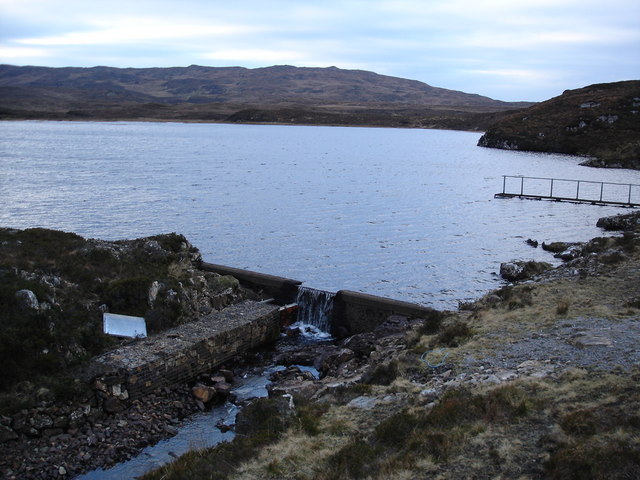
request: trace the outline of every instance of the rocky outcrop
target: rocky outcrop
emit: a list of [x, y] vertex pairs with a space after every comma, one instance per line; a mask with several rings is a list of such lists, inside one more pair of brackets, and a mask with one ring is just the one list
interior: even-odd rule
[[102, 314], [108, 312], [145, 317], [148, 332], [153, 333], [184, 323], [255, 295], [241, 287], [234, 277], [199, 270], [201, 255], [183, 236], [174, 233], [132, 240], [112, 241], [85, 239], [75, 234], [37, 228], [24, 230], [0, 229], [0, 302], [3, 306], [0, 342], [3, 346], [0, 357], [6, 371], [0, 380], [0, 391], [5, 391], [26, 380], [38, 383], [38, 376], [43, 375], [53, 391], [68, 391], [54, 384], [72, 381], [69, 370], [82, 364], [91, 356], [117, 345], [120, 341], [104, 334], [102, 330]]
[[592, 85], [581, 89], [565, 91], [562, 95], [520, 111], [500, 120], [490, 127], [478, 142], [478, 146], [512, 150], [564, 153], [592, 157], [584, 163], [591, 166], [629, 168], [640, 169], [640, 80]]
[[636, 231], [640, 230], [640, 212], [636, 212], [630, 214], [599, 218], [596, 225], [601, 228], [608, 231]]

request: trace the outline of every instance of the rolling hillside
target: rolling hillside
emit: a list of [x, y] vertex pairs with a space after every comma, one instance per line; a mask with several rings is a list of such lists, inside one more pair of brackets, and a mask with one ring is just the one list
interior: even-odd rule
[[239, 67], [218, 68], [197, 66], [169, 68], [122, 69], [108, 67], [74, 68], [23, 67], [0, 65], [0, 118], [101, 119], [140, 119], [328, 124], [351, 124], [457, 128], [477, 129], [496, 119], [496, 114], [531, 104], [502, 102], [478, 95], [434, 87], [418, 81], [380, 75], [368, 71], [284, 66], [250, 69]]
[[480, 146], [506, 149], [573, 154], [591, 157], [584, 163], [591, 166], [616, 167], [640, 169], [640, 81], [624, 81], [620, 82], [593, 85], [574, 90], [567, 90], [561, 95], [505, 117], [492, 126], [479, 141]]

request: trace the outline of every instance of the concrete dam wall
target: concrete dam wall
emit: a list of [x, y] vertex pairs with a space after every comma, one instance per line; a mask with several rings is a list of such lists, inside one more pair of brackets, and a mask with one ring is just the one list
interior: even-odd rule
[[[93, 386], [100, 396], [121, 401], [131, 401], [149, 394], [160, 388], [173, 386], [195, 380], [200, 374], [210, 372], [235, 356], [251, 349], [278, 340], [281, 330], [281, 305], [289, 305], [295, 302], [302, 282], [286, 278], [217, 265], [204, 263], [202, 269], [226, 275], [232, 275], [245, 285], [262, 291], [274, 299], [273, 303], [258, 302], [248, 300], [207, 315], [198, 320], [134, 342], [96, 357], [93, 361], [89, 373], [93, 381]], [[323, 328], [329, 326], [332, 334], [339, 338], [372, 330], [392, 315], [401, 315], [412, 318], [423, 318], [427, 320], [440, 313], [433, 309], [410, 303], [341, 289], [336, 293], [317, 291], [321, 295], [331, 295], [331, 311], [323, 313]]]
[[[323, 294], [332, 296], [332, 312], [328, 314], [332, 334], [337, 337], [343, 337], [372, 330], [387, 319], [391, 315], [401, 315], [412, 318], [423, 318], [427, 321], [439, 312], [431, 308], [408, 302], [346, 290], [340, 290], [334, 294], [330, 292], [316, 291]], [[262, 290], [275, 299], [276, 303], [285, 304], [296, 303], [298, 291], [303, 288], [301, 281], [219, 265], [202, 262], [202, 269], [215, 272], [224, 275], [231, 275], [238, 279], [244, 285]], [[323, 311], [323, 316], [328, 315]]]

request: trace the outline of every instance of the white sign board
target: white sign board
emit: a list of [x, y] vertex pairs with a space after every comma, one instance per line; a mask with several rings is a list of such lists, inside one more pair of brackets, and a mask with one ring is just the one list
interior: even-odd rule
[[146, 323], [144, 318], [131, 316], [108, 313], [103, 313], [103, 332], [110, 335], [136, 338], [137, 337], [147, 337]]

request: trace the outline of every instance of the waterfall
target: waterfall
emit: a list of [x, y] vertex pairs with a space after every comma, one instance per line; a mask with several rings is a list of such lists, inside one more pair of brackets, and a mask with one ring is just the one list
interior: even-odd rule
[[298, 290], [296, 301], [298, 307], [297, 322], [312, 325], [324, 332], [330, 333], [331, 329], [331, 320], [333, 308], [333, 303], [335, 295], [334, 293], [316, 289], [300, 286]]

